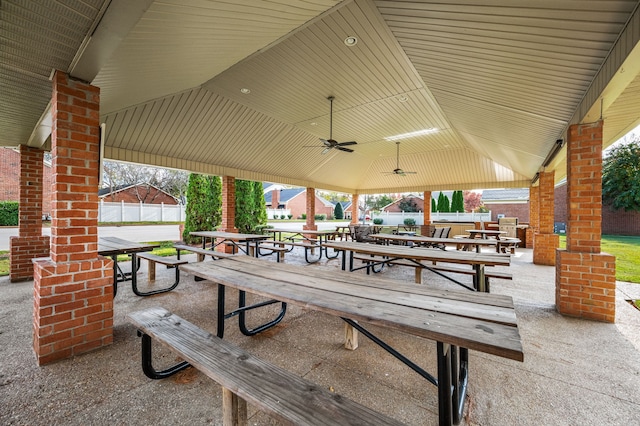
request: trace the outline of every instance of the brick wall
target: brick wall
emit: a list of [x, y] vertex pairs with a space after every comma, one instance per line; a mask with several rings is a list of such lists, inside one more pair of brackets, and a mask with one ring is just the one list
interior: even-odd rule
[[518, 223], [529, 223], [530, 211], [529, 202], [524, 203], [485, 203], [485, 205], [491, 212], [491, 221], [499, 221], [498, 215], [502, 214], [505, 217], [518, 217]]
[[[640, 212], [619, 210], [615, 210], [609, 205], [603, 204], [602, 209], [602, 222], [601, 227], [603, 235], [615, 235], [640, 236]], [[567, 184], [556, 187], [555, 221], [558, 222], [568, 223], [567, 200]]]
[[[13, 149], [0, 147], [0, 201], [19, 201], [20, 177], [20, 152]], [[51, 210], [51, 166], [41, 161], [43, 175], [42, 198], [42, 215], [49, 215]]]

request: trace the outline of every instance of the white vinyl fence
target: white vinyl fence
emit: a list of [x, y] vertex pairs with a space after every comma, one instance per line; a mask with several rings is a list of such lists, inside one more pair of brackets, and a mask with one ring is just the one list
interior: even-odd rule
[[[464, 222], [487, 222], [491, 220], [491, 212], [485, 213], [447, 213], [431, 212], [431, 221], [439, 221]], [[373, 212], [371, 216], [372, 220], [378, 218], [383, 220], [383, 225], [394, 225], [403, 224], [405, 218], [413, 218], [416, 224], [423, 224], [423, 212]]]
[[161, 222], [181, 222], [185, 220], [185, 205], [146, 204], [142, 203], [137, 204], [120, 202], [121, 203], [106, 202], [102, 201], [99, 203], [98, 222], [144, 222], [148, 221]]

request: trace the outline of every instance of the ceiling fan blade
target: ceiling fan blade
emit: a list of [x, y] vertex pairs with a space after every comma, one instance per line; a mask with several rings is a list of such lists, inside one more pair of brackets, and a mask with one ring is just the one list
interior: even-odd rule
[[339, 145], [338, 146], [337, 144], [336, 149], [346, 152], [354, 152], [353, 149], [345, 148]]
[[348, 141], [350, 142], [346, 142], [338, 143], [339, 146], [344, 146], [355, 145], [358, 143], [354, 141]]

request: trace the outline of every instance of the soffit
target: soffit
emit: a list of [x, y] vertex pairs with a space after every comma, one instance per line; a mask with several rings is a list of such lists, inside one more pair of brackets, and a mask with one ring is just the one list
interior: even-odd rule
[[69, 0], [64, 2], [5, 0], [0, 3], [0, 62], [0, 126], [2, 135], [0, 145], [16, 145], [27, 142], [35, 126], [50, 101], [52, 88], [49, 77], [54, 69], [68, 71], [85, 38], [104, 7], [106, 0]]

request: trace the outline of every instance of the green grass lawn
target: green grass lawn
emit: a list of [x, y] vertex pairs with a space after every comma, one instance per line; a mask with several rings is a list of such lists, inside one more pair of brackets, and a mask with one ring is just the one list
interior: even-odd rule
[[[620, 281], [624, 281], [636, 283], [640, 283], [640, 237], [608, 235], [603, 235], [602, 240], [601, 251], [616, 256], [616, 279]], [[177, 254], [170, 241], [156, 242], [161, 245], [152, 252], [161, 256], [169, 256]], [[4, 276], [9, 274], [9, 253], [6, 251], [0, 251], [0, 276]], [[566, 247], [566, 236], [560, 236], [560, 248]], [[120, 260], [126, 260], [128, 256], [124, 255]]]

